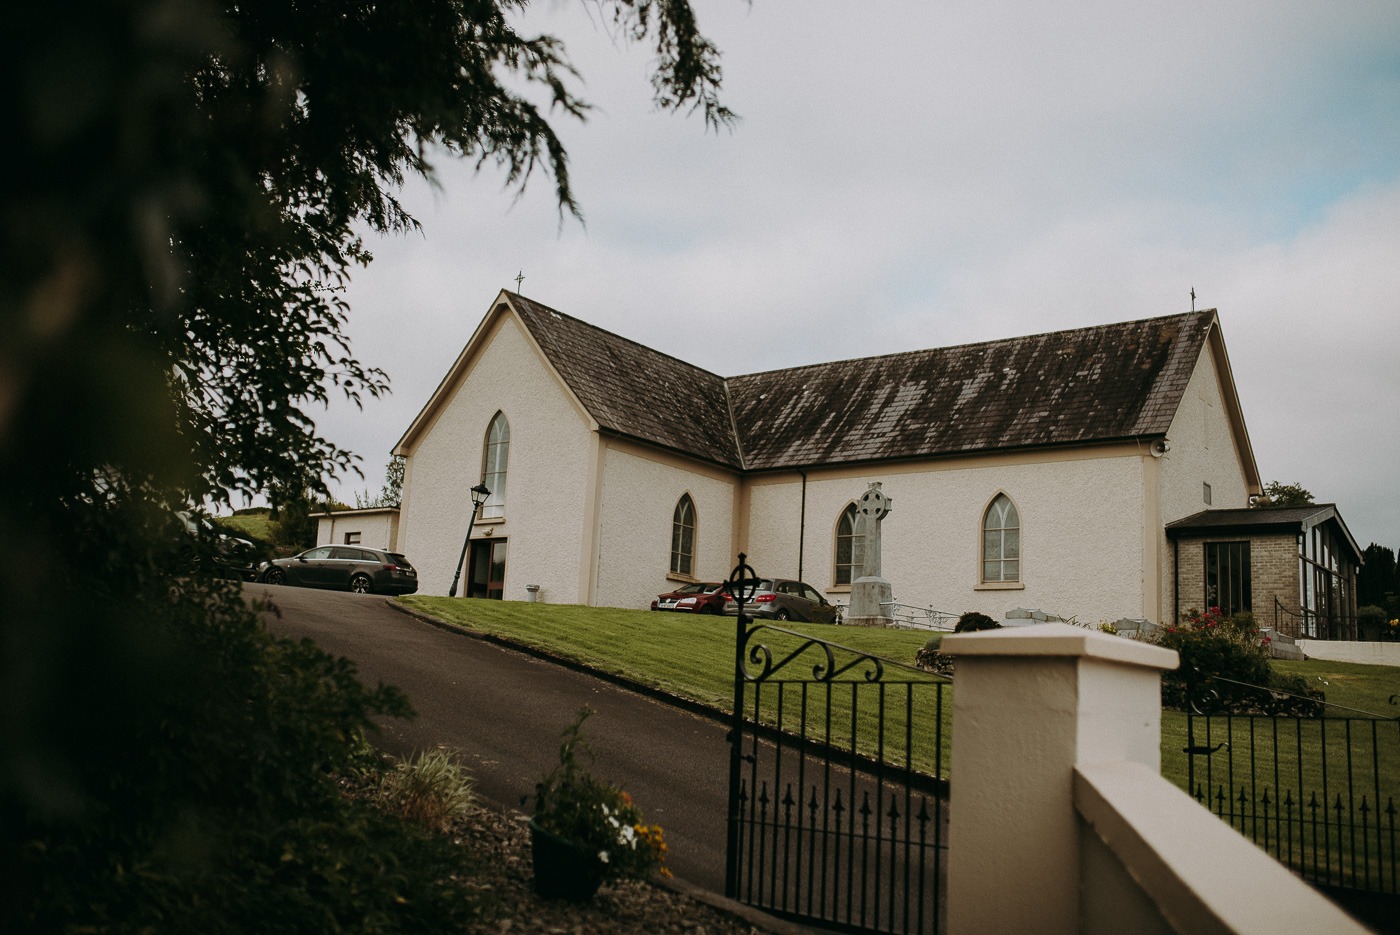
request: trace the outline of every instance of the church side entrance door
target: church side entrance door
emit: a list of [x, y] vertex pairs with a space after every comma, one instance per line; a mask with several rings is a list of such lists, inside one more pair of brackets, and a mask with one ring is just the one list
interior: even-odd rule
[[503, 595], [507, 548], [507, 541], [504, 539], [472, 540], [468, 564], [468, 579], [464, 596], [475, 598], [502, 599]]

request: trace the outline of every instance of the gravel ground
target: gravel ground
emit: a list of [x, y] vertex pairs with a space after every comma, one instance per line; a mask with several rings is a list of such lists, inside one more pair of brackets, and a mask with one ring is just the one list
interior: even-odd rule
[[545, 901], [533, 893], [528, 818], [519, 812], [502, 813], [486, 807], [476, 807], [453, 822], [453, 837], [476, 858], [473, 885], [491, 894], [493, 907], [488, 918], [466, 930], [473, 935], [517, 935], [632, 935], [637, 932], [664, 935], [763, 935], [806, 932], [810, 930], [774, 919], [680, 883], [658, 883], [630, 880], [604, 884], [592, 903], [580, 906], [561, 901]]

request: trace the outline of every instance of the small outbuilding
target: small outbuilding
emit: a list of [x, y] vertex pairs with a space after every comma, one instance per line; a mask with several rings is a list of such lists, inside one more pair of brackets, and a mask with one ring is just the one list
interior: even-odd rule
[[1356, 640], [1356, 581], [1362, 553], [1333, 503], [1300, 506], [1205, 510], [1166, 524], [1171, 554], [1173, 600], [1178, 616], [1193, 608], [1219, 607], [1227, 615], [1242, 611], [1252, 611], [1258, 624], [1294, 638]]
[[316, 544], [360, 545], [394, 552], [398, 551], [397, 544], [400, 511], [398, 507], [379, 507], [377, 508], [351, 509], [309, 514], [318, 521]]

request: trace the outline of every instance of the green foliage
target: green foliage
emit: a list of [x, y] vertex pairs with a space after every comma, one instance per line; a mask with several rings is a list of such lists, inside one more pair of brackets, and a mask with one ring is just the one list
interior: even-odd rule
[[[409, 862], [420, 840], [368, 812], [348, 810], [331, 777], [349, 767], [370, 717], [408, 711], [397, 692], [360, 687], [349, 664], [266, 635], [232, 587], [183, 569], [213, 564], [185, 559], [169, 513], [192, 503], [229, 503], [233, 494], [268, 494], [279, 509], [297, 509], [281, 491], [324, 493], [326, 476], [355, 470], [356, 457], [319, 433], [308, 411], [338, 395], [359, 402], [386, 392], [385, 374], [356, 360], [345, 337], [348, 275], [371, 259], [360, 236], [416, 228], [393, 194], [405, 178], [430, 176], [429, 152], [496, 166], [518, 190], [537, 168], [552, 175], [561, 212], [576, 212], [563, 144], [526, 91], [541, 91], [550, 108], [579, 119], [588, 111], [560, 42], [516, 32], [526, 0], [426, 0], [406, 15], [397, 7], [336, 0], [312, 6], [265, 0], [225, 4], [178, 0], [77, 0], [17, 6], [0, 35], [6, 78], [8, 170], [0, 194], [0, 486], [0, 535], [24, 550], [23, 573], [0, 577], [0, 931], [310, 931], [459, 930], [449, 871]], [[655, 98], [664, 109], [700, 108], [711, 126], [733, 119], [715, 97], [720, 77], [716, 51], [698, 32], [687, 0], [603, 0], [621, 36], [656, 43]], [[282, 543], [309, 544], [304, 529], [284, 529]]]
[[545, 830], [597, 853], [604, 862], [606, 877], [644, 876], [657, 871], [669, 876], [665, 863], [667, 849], [660, 826], [644, 824], [642, 815], [627, 792], [615, 786], [601, 782], [590, 775], [579, 761], [589, 751], [582, 734], [583, 723], [594, 712], [585, 706], [563, 733], [558, 764], [536, 788], [536, 806], [534, 821]]
[[970, 632], [1000, 628], [1001, 625], [990, 617], [982, 613], [969, 611], [964, 613], [959, 619], [955, 627], [955, 632]]
[[272, 525], [269, 509], [264, 507], [253, 510], [237, 511], [231, 516], [220, 516], [212, 517], [213, 522], [230, 534], [247, 539], [269, 554], [272, 547]]
[[1263, 488], [1263, 495], [1257, 498], [1251, 503], [1251, 507], [1260, 508], [1272, 506], [1277, 507], [1291, 507], [1311, 505], [1315, 502], [1313, 494], [1299, 484], [1285, 484], [1278, 481], [1272, 481], [1265, 484]]
[[367, 490], [355, 492], [355, 508], [360, 509], [383, 508], [398, 508], [401, 504], [405, 464], [405, 459], [401, 456], [396, 455], [391, 457], [386, 467], [384, 484], [379, 494], [372, 497]]
[[1362, 565], [1357, 574], [1357, 599], [1360, 604], [1379, 606], [1394, 614], [1395, 608], [1386, 605], [1388, 597], [1393, 603], [1394, 595], [1400, 594], [1400, 574], [1393, 551], [1389, 548], [1372, 543], [1362, 552]]
[[[1163, 705], [1170, 708], [1184, 710], [1189, 701], [1202, 708], [1208, 703], [1230, 711], [1246, 706], [1258, 698], [1257, 689], [1232, 684], [1237, 682], [1253, 686], [1269, 686], [1272, 675], [1267, 647], [1256, 628], [1251, 614], [1242, 613], [1226, 619], [1218, 608], [1210, 608], [1204, 613], [1192, 607], [1184, 619], [1154, 637], [1157, 644], [1176, 651], [1180, 657], [1180, 668], [1164, 674], [1162, 684]], [[1214, 678], [1231, 680], [1222, 683]]]
[[453, 818], [463, 813], [475, 800], [475, 781], [457, 756], [440, 747], [420, 753], [408, 760], [398, 762], [392, 769], [379, 775], [375, 791], [375, 800], [387, 812], [432, 831], [446, 831]]

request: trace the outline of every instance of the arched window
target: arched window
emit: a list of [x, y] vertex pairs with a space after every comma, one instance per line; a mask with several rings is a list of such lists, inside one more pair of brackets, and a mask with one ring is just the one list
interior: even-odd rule
[[856, 531], [857, 510], [853, 502], [845, 508], [838, 520], [835, 543], [834, 584], [838, 586], [849, 586], [853, 580], [861, 575], [864, 563], [864, 536]]
[[1020, 582], [1020, 525], [1018, 513], [1012, 501], [1004, 494], [998, 494], [986, 510], [982, 526], [982, 582]]
[[693, 573], [694, 542], [696, 521], [693, 501], [688, 494], [683, 494], [676, 506], [673, 515], [673, 520], [670, 569], [672, 573], [689, 576]]
[[504, 512], [510, 433], [508, 421], [502, 412], [498, 412], [489, 423], [484, 445], [482, 474], [483, 482], [491, 492], [481, 509], [481, 518], [503, 518]]

